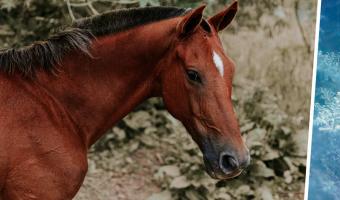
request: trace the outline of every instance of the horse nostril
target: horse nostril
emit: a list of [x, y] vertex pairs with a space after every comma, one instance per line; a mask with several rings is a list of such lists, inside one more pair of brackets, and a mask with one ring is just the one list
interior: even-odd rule
[[236, 158], [235, 157], [228, 154], [224, 154], [222, 153], [220, 157], [220, 167], [222, 171], [226, 174], [228, 174], [232, 173], [239, 168], [239, 164]]

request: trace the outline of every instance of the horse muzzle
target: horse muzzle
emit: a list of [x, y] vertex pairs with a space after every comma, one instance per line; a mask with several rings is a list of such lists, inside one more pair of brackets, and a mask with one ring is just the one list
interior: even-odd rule
[[250, 164], [250, 160], [249, 151], [247, 150], [246, 149], [245, 153], [240, 155], [228, 150], [224, 150], [226, 151], [222, 151], [216, 155], [209, 153], [204, 154], [204, 161], [207, 173], [213, 178], [223, 180], [231, 179], [236, 177], [240, 175], [245, 168]]

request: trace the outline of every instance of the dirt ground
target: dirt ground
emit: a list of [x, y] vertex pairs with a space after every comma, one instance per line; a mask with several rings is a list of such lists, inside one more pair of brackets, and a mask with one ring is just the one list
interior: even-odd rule
[[79, 193], [75, 199], [78, 200], [121, 200], [146, 199], [153, 194], [161, 191], [161, 188], [149, 177], [153, 177], [153, 170], [151, 166], [155, 167], [159, 166], [155, 159], [150, 159], [150, 155], [154, 155], [153, 150], [148, 149], [144, 149], [138, 151], [131, 156], [134, 165], [139, 166], [131, 173], [117, 173], [101, 170], [90, 170], [81, 189]]

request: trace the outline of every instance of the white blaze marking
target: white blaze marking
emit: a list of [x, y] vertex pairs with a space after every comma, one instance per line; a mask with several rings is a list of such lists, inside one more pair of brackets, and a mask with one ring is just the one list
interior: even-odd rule
[[220, 56], [214, 51], [213, 54], [213, 60], [215, 64], [215, 65], [222, 77], [223, 77], [224, 73], [224, 67], [223, 62]]

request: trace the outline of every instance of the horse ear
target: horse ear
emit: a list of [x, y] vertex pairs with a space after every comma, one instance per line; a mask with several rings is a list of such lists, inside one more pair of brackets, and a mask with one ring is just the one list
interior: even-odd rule
[[206, 5], [203, 5], [199, 7], [190, 11], [189, 13], [184, 16], [184, 17], [179, 23], [177, 28], [180, 35], [182, 36], [187, 35], [195, 31], [199, 24], [201, 23], [203, 15], [203, 10], [205, 9]]
[[238, 2], [236, 1], [234, 1], [231, 5], [221, 12], [212, 17], [208, 20], [209, 22], [216, 30], [218, 32], [226, 28], [231, 22], [234, 18], [237, 12], [238, 8]]

